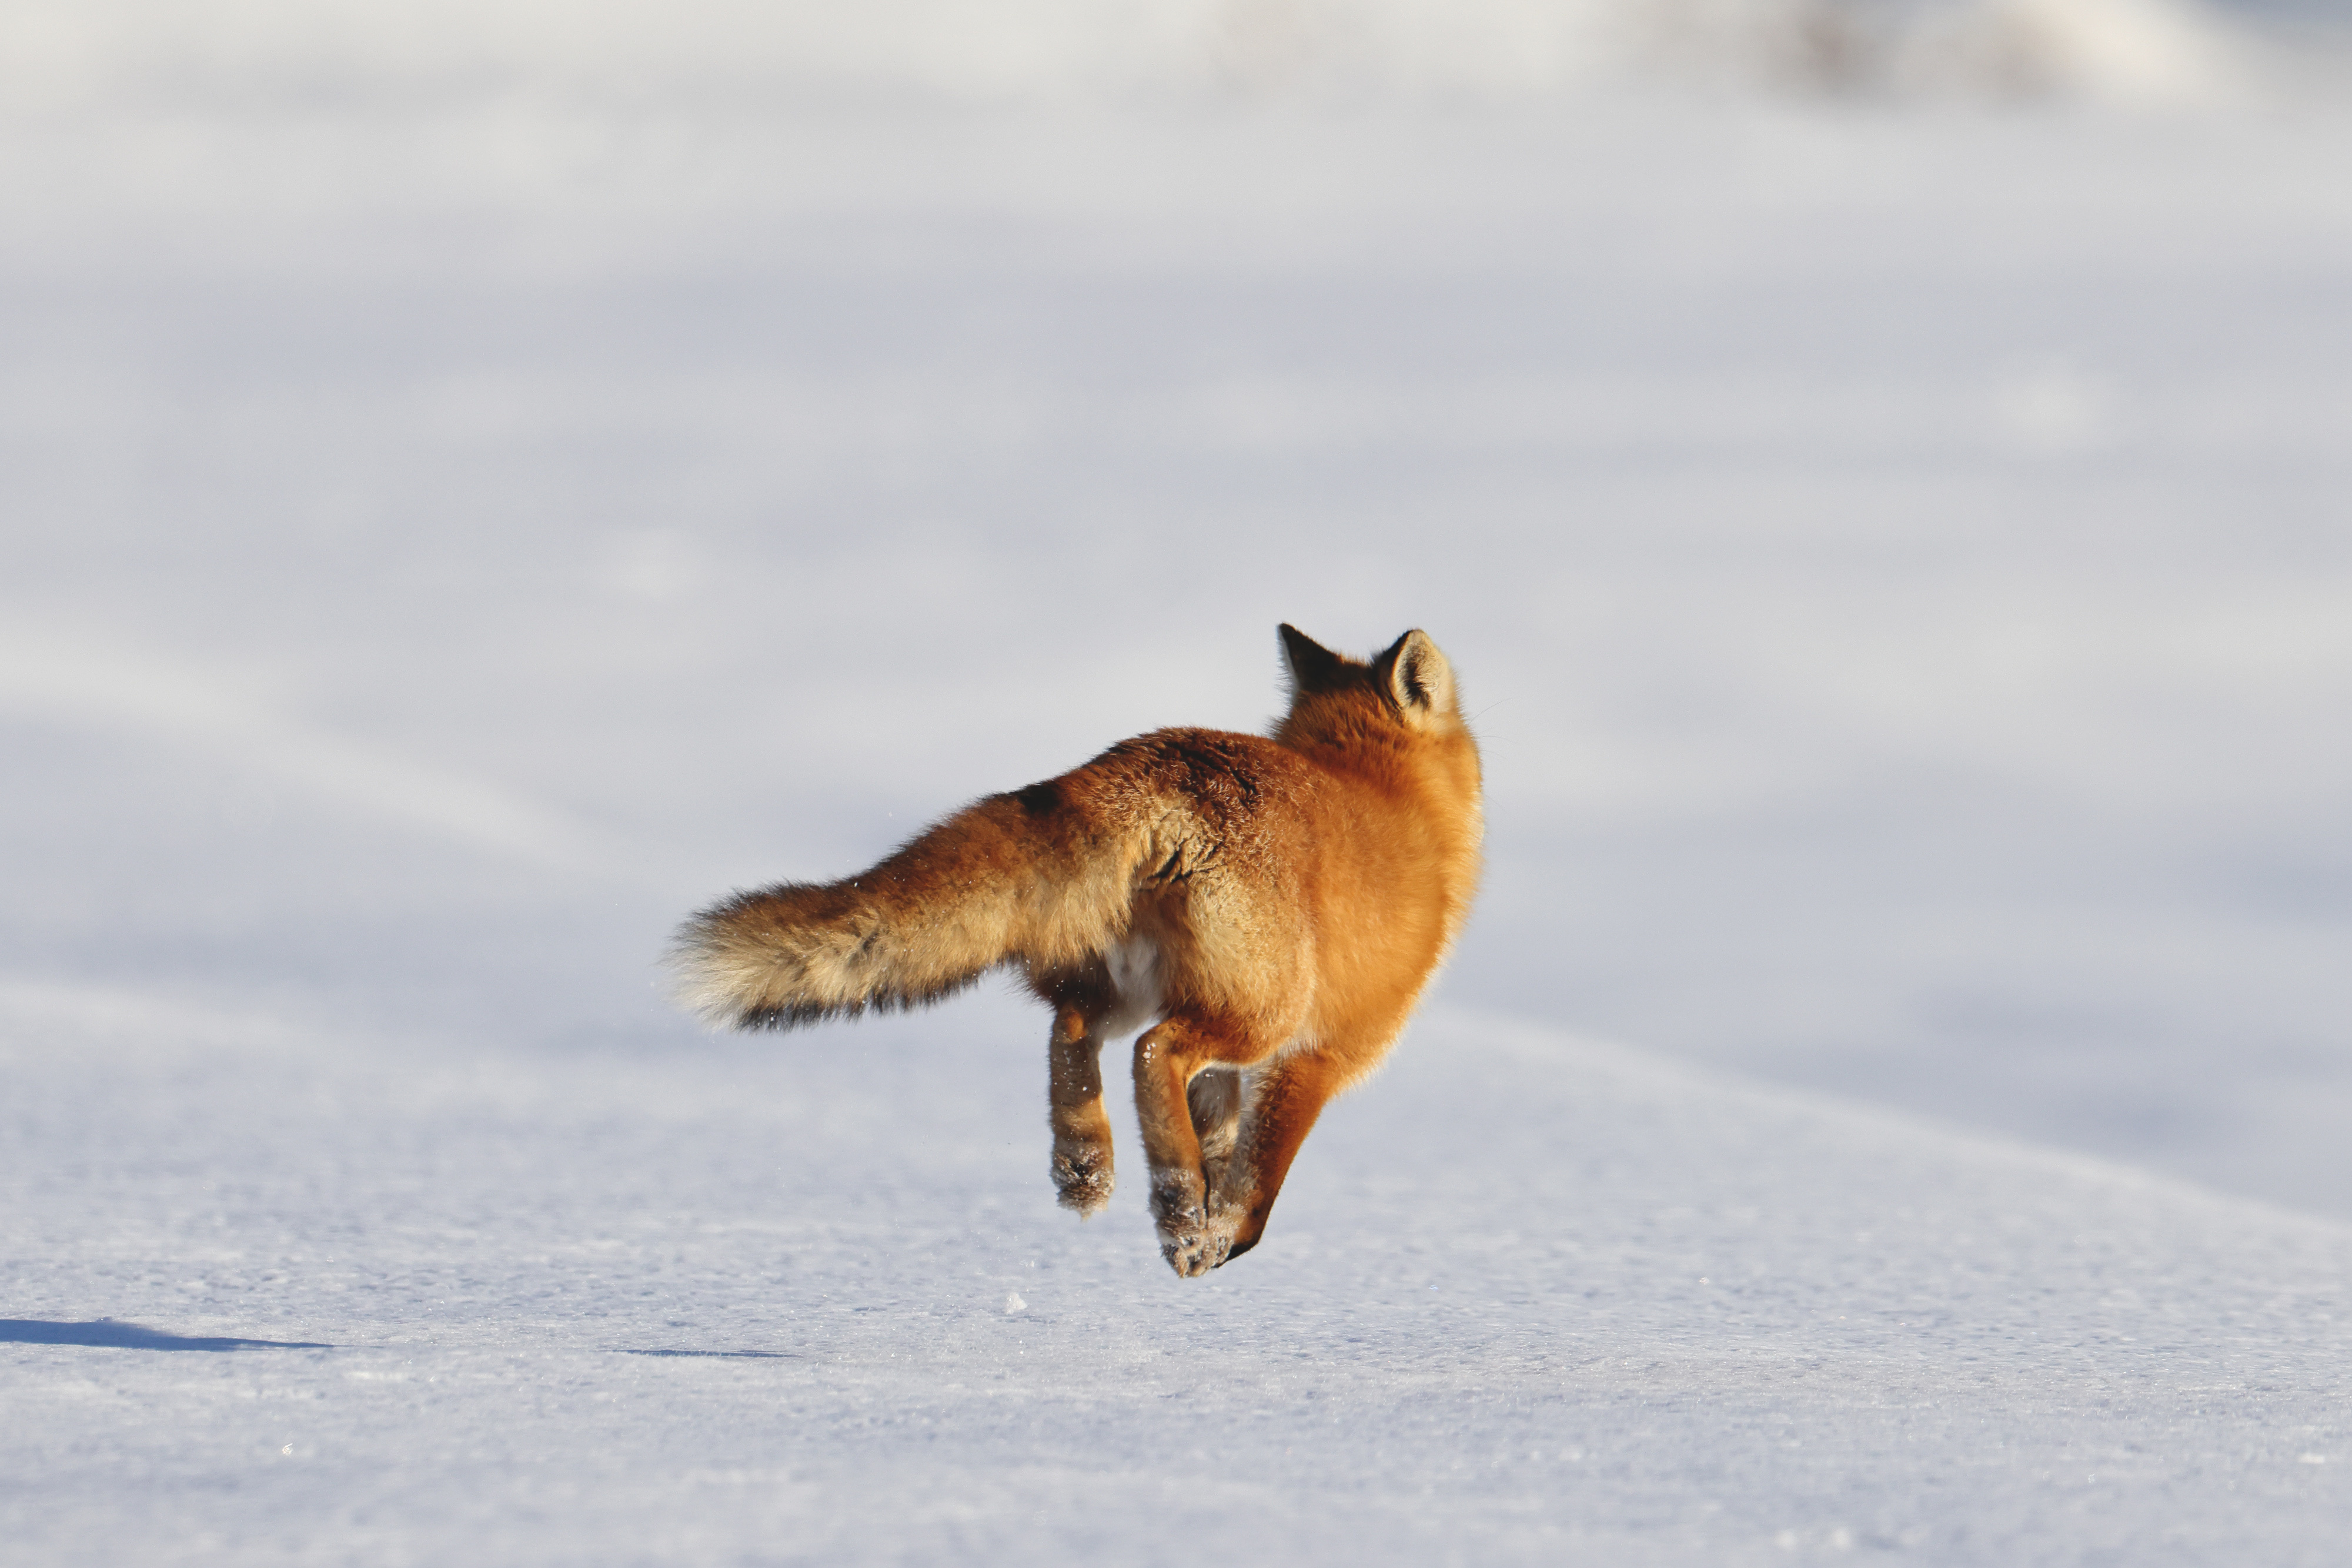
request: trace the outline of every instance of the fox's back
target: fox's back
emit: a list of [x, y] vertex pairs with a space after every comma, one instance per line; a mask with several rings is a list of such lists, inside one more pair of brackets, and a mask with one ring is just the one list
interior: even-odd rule
[[1475, 885], [1480, 829], [1476, 758], [1465, 735], [1381, 746], [1307, 746], [1233, 732], [1181, 727], [1132, 738], [1056, 783], [1065, 805], [1100, 831], [1142, 829], [1147, 848], [1139, 865], [1131, 936], [1156, 947], [1169, 1001], [1190, 995], [1265, 1018], [1284, 1013], [1297, 1033], [1322, 1037], [1402, 1019], [1456, 933]]

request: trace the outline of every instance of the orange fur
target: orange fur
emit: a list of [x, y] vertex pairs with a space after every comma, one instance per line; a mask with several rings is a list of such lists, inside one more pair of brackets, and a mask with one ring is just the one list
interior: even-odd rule
[[1255, 1245], [1292, 1160], [1327, 1101], [1385, 1058], [1466, 915], [1480, 872], [1481, 768], [1444, 656], [1417, 630], [1366, 663], [1333, 653], [1284, 625], [1294, 700], [1268, 737], [1180, 727], [1126, 740], [1070, 774], [980, 801], [936, 825], [862, 875], [829, 884], [783, 884], [735, 896], [688, 921], [671, 954], [681, 998], [717, 1022], [774, 1028], [938, 1000], [1000, 965], [1013, 965], [1055, 1012], [1048, 1059], [1055, 1178], [1065, 1206], [1091, 1214], [1108, 1198], [1113, 1167], [1097, 1061], [1104, 1040], [1149, 1021], [1134, 1048], [1135, 1087], [1162, 1252], [1181, 1275], [1201, 1274]]

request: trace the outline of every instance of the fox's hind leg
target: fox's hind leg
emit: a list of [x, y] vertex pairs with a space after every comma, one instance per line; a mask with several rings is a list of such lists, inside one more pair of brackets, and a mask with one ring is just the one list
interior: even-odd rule
[[1243, 1104], [1242, 1076], [1236, 1070], [1212, 1068], [1201, 1071], [1190, 1082], [1186, 1095], [1189, 1113], [1201, 1152], [1202, 1171], [1207, 1190], [1213, 1196], [1223, 1186], [1225, 1167], [1235, 1148]]
[[1057, 1003], [1049, 1049], [1049, 1117], [1053, 1134], [1052, 1172], [1061, 1207], [1088, 1218], [1107, 1205], [1114, 1186], [1114, 1170], [1110, 1124], [1102, 1102], [1100, 1013], [1073, 999]]
[[[1232, 1152], [1238, 1083], [1230, 1069], [1265, 1054], [1243, 1026], [1218, 1018], [1177, 1013], [1144, 1033], [1135, 1043], [1134, 1071], [1139, 1114], [1150, 1176], [1150, 1202], [1164, 1257], [1180, 1275], [1192, 1278], [1223, 1263], [1244, 1216], [1240, 1211], [1213, 1201], [1203, 1160], [1223, 1169]], [[1232, 1087], [1212, 1083], [1194, 1090], [1203, 1077], [1223, 1080]]]

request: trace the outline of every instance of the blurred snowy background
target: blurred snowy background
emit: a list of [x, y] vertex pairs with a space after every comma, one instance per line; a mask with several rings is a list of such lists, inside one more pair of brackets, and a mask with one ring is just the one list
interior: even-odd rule
[[[541, 1047], [683, 1036], [652, 993], [650, 963], [677, 915], [734, 884], [846, 873], [946, 807], [1070, 767], [1115, 737], [1171, 722], [1256, 727], [1276, 706], [1276, 621], [1360, 650], [1425, 625], [1459, 665], [1490, 765], [1492, 879], [1441, 998], [2153, 1167], [2292, 1206], [2352, 1216], [2352, 80], [2334, 6], [2179, 0], [907, 0], [866, 5], [19, 2], [0, 14], [1, 1005], [21, 1020], [285, 1013]], [[922, 1026], [1032, 1074], [1043, 1021], [984, 1001]]]

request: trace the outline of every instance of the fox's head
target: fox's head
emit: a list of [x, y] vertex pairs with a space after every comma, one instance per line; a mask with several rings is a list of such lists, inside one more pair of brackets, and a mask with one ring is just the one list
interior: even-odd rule
[[1291, 688], [1290, 711], [1275, 727], [1274, 738], [1289, 745], [1376, 742], [1381, 737], [1467, 738], [1450, 663], [1423, 631], [1410, 630], [1369, 662], [1360, 662], [1327, 649], [1286, 622], [1279, 628]]

